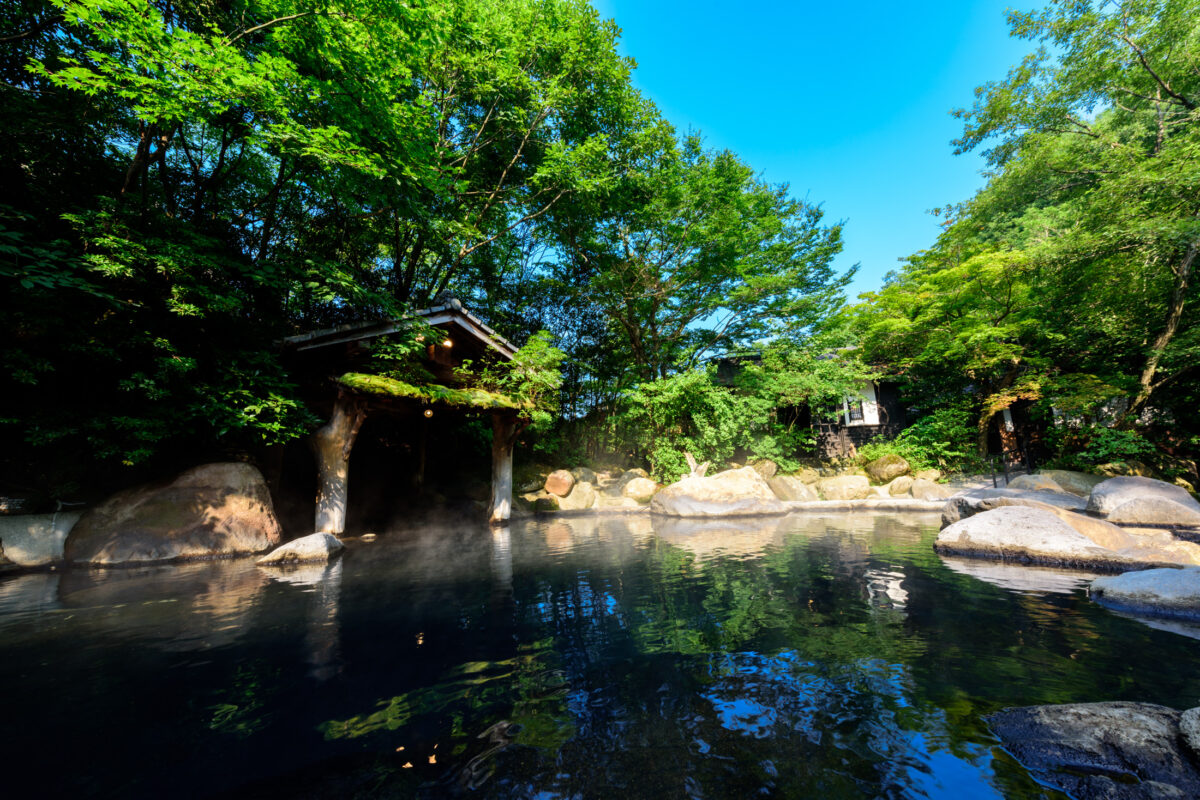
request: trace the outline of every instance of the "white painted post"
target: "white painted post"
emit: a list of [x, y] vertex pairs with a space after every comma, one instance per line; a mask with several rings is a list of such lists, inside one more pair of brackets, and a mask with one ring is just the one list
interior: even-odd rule
[[489, 522], [496, 525], [506, 525], [510, 519], [512, 502], [512, 454], [518, 430], [515, 414], [500, 412], [493, 412], [492, 479], [492, 497]]
[[344, 395], [339, 395], [329, 422], [314, 433], [311, 442], [317, 463], [318, 475], [315, 521], [315, 531], [342, 534], [345, 529], [348, 486], [349, 457], [354, 441], [366, 415], [365, 409], [351, 402]]

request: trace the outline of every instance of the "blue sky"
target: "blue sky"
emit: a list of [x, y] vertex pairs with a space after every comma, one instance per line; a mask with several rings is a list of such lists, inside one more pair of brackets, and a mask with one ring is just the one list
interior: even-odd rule
[[591, 0], [602, 16], [613, 18], [622, 30], [622, 52], [638, 61], [633, 81], [680, 131], [699, 130], [711, 147], [732, 149], [772, 183], [788, 183], [794, 195], [822, 205], [828, 222], [846, 220], [845, 248], [837, 263], [840, 269], [862, 263], [849, 296], [876, 289], [901, 258], [933, 243], [939, 223], [927, 210], [969, 198], [982, 184], [982, 160], [974, 154], [955, 156], [950, 142], [961, 132], [961, 123], [950, 116], [951, 109], [971, 105], [975, 86], [1002, 78], [1034, 45], [1009, 37], [1004, 11], [1014, 3], [996, 0], [908, 3], [866, 1], [854, 3], [725, 2], [658, 0]]

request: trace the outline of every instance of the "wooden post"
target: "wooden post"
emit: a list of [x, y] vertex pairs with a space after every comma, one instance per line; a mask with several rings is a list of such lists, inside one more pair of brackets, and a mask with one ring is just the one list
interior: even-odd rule
[[506, 525], [511, 517], [513, 476], [512, 471], [512, 453], [519, 430], [517, 417], [510, 412], [493, 412], [492, 479], [492, 498], [489, 519], [490, 524]]
[[342, 534], [345, 528], [348, 487], [349, 457], [353, 444], [366, 415], [365, 409], [339, 393], [330, 421], [313, 434], [311, 441], [318, 467], [318, 484], [316, 502], [315, 531]]

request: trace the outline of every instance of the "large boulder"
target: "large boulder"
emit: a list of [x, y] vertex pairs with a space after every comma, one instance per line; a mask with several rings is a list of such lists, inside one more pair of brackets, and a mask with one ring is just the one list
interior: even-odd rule
[[585, 481], [577, 481], [567, 496], [559, 498], [559, 509], [564, 510], [585, 510], [591, 508], [595, 503], [597, 493], [594, 486], [590, 483]]
[[936, 482], [940, 480], [943, 476], [941, 471], [935, 468], [929, 468], [931, 469], [920, 470], [913, 474], [914, 479], [918, 479]]
[[959, 491], [951, 487], [921, 478], [915, 478], [909, 490], [913, 498], [920, 500], [938, 500], [947, 499], [954, 496]]
[[547, 478], [543, 487], [546, 492], [561, 497], [567, 496], [571, 491], [575, 483], [575, 478], [570, 471], [560, 469], [552, 472]]
[[1045, 491], [1065, 493], [1065, 489], [1054, 480], [1043, 474], [1030, 475], [1026, 474], [1017, 476], [1007, 483], [1007, 488], [1018, 490]]
[[942, 512], [943, 525], [949, 525], [978, 513], [1009, 505], [1025, 505], [1042, 503], [1065, 509], [1084, 511], [1087, 502], [1070, 494], [1051, 492], [1040, 492], [1005, 488], [1007, 489], [976, 489], [967, 491], [950, 498]]
[[280, 542], [281, 528], [275, 515], [268, 487], [258, 469], [245, 463], [218, 463], [203, 465], [184, 472], [169, 483], [143, 486], [121, 492], [86, 512], [70, 532], [65, 543], [65, 559], [70, 562], [103, 566], [219, 557], [263, 552]]
[[625, 471], [617, 476], [615, 480], [604, 488], [606, 492], [617, 496], [623, 496], [624, 488], [632, 481], [640, 478], [650, 480], [650, 477], [646, 470], [639, 468], [636, 468]]
[[1200, 707], [1194, 707], [1183, 711], [1179, 723], [1184, 741], [1195, 756], [1200, 757]]
[[621, 493], [623, 497], [631, 499], [641, 504], [649, 503], [658, 489], [658, 485], [652, 479], [641, 477], [635, 477], [624, 485]]
[[869, 495], [870, 481], [865, 475], [840, 475], [840, 476], [824, 478], [817, 482], [816, 486], [822, 498], [826, 500], [843, 500], [864, 499]]
[[865, 465], [865, 471], [873, 483], [880, 484], [885, 484], [900, 476], [907, 474], [911, 468], [907, 460], [897, 454], [887, 454]]
[[887, 487], [889, 495], [896, 497], [901, 496], [910, 495], [914, 480], [911, 476], [903, 475], [892, 480]]
[[795, 476], [777, 476], [769, 479], [767, 483], [777, 498], [783, 501], [806, 502], [821, 500], [814, 489], [807, 483]]
[[1006, 709], [985, 718], [1008, 751], [1040, 781], [1080, 800], [1151, 800], [1200, 798], [1200, 771], [1183, 743], [1180, 712], [1163, 706], [1119, 701], [1111, 702], [1041, 706]]
[[1152, 499], [1168, 500], [1200, 513], [1200, 504], [1183, 488], [1161, 481], [1145, 477], [1133, 476], [1121, 476], [1105, 480], [1094, 487], [1089, 498], [1087, 507], [1089, 511], [1105, 515], [1109, 515], [1119, 507], [1133, 500]]
[[774, 462], [768, 459], [760, 459], [749, 465], [765, 479], [769, 479], [775, 476], [778, 470], [778, 465]]
[[1006, 505], [959, 520], [941, 531], [934, 545], [938, 553], [988, 558], [1026, 563], [1105, 570], [1119, 570], [1133, 566], [1200, 565], [1200, 546], [1172, 539], [1169, 535], [1149, 536], [1131, 533], [1107, 522], [1044, 504], [1037, 507], [1026, 505]]
[[1085, 498], [1089, 496], [1093, 488], [1098, 484], [1106, 480], [1106, 476], [1067, 470], [1058, 470], [1040, 469], [1037, 474], [1048, 478], [1053, 481], [1066, 492]]
[[1200, 527], [1200, 510], [1167, 498], [1150, 496], [1132, 499], [1118, 506], [1109, 513], [1107, 518], [1114, 523], [1134, 525], [1164, 525], [1176, 527]]
[[818, 482], [822, 476], [818, 470], [810, 467], [804, 467], [793, 476], [807, 484], [814, 484]]
[[326, 532], [318, 532], [284, 544], [257, 560], [258, 565], [279, 565], [329, 561], [344, 549], [345, 545], [334, 535]]
[[1118, 575], [1101, 577], [1092, 582], [1089, 593], [1094, 600], [1103, 604], [1136, 612], [1196, 619], [1200, 618], [1200, 567], [1162, 568], [1130, 572]]
[[52, 514], [0, 516], [0, 547], [6, 558], [17, 566], [28, 567], [45, 566], [63, 561], [65, 543], [70, 531], [82, 516], [82, 512], [75, 511]]
[[687, 477], [659, 491], [651, 501], [651, 511], [658, 514], [683, 517], [729, 516], [786, 513], [787, 507], [778, 499], [762, 476], [752, 468], [745, 467], [704, 477]]
[[580, 466], [571, 470], [572, 476], [578, 481], [588, 482], [594, 486], [598, 484], [598, 479], [597, 475], [591, 468]]

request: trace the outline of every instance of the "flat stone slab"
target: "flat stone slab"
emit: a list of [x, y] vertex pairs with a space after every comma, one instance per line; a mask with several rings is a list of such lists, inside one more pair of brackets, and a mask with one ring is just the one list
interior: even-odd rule
[[292, 541], [282, 545], [256, 561], [260, 565], [279, 565], [318, 562], [327, 562], [346, 547], [334, 534], [319, 532]]
[[943, 529], [933, 545], [938, 553], [1002, 560], [1021, 563], [1112, 571], [1122, 571], [1132, 566], [1151, 567], [1179, 565], [1200, 565], [1200, 545], [1175, 540], [1169, 534], [1145, 535], [1128, 532], [1108, 522], [1043, 504], [1038, 506], [1006, 505], [962, 519]]
[[1164, 706], [1131, 702], [1105, 702], [1097, 703], [1054, 705], [1007, 709], [985, 718], [1008, 751], [1039, 780], [1080, 800], [1150, 800], [1200, 798], [1200, 772], [1183, 742], [1181, 712]]
[[866, 498], [868, 499], [839, 500], [783, 501], [788, 511], [796, 512], [815, 511], [820, 512], [861, 510], [866, 511], [936, 513], [941, 512], [945, 504], [945, 500], [921, 500], [910, 498]]
[[1129, 572], [1118, 575], [1101, 577], [1092, 582], [1088, 592], [1095, 602], [1132, 612], [1200, 620], [1200, 567], [1160, 568]]

